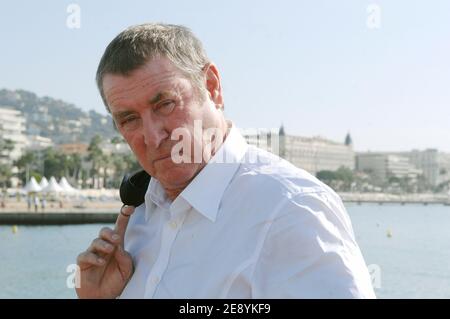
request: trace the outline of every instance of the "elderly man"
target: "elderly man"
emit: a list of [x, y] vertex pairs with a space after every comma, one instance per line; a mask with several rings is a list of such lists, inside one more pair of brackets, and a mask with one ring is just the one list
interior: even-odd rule
[[97, 69], [97, 83], [102, 97], [119, 131], [128, 143], [143, 169], [152, 176], [143, 204], [136, 208], [126, 206], [119, 215], [114, 229], [104, 228], [86, 251], [78, 256], [80, 286], [76, 291], [80, 298], [371, 298], [374, 294], [366, 265], [354, 237], [351, 223], [341, 200], [335, 192], [311, 175], [272, 154], [248, 145], [230, 120], [225, 120], [223, 94], [218, 68], [207, 57], [199, 40], [185, 27], [161, 24], [144, 24], [124, 30], [107, 47]]

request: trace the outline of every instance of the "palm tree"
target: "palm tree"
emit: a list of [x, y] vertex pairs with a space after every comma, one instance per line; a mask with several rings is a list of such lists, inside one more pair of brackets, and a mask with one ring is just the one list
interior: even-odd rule
[[69, 163], [69, 167], [71, 174], [68, 175], [72, 177], [70, 178], [77, 183], [80, 177], [81, 172], [82, 168], [82, 159], [80, 155], [78, 154], [73, 154], [68, 157]]
[[99, 135], [95, 135], [91, 140], [88, 149], [88, 155], [87, 159], [92, 162], [91, 175], [94, 180], [98, 179], [99, 170], [101, 166], [103, 158], [103, 152], [100, 146], [102, 139]]
[[37, 174], [39, 174], [39, 166], [37, 154], [30, 151], [29, 151], [24, 154], [17, 160], [13, 164], [18, 168], [19, 172], [19, 179], [25, 184], [28, 180], [30, 176]]

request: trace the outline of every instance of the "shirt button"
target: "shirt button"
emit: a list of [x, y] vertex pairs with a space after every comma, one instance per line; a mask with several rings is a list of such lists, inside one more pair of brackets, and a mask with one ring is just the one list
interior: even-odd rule
[[172, 229], [176, 229], [178, 225], [176, 221], [172, 220], [169, 224]]

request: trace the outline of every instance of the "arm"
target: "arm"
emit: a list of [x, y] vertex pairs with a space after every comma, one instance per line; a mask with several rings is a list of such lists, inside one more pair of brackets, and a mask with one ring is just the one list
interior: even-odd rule
[[124, 208], [118, 216], [114, 230], [105, 227], [99, 232], [99, 237], [95, 239], [87, 250], [78, 256], [77, 261], [80, 271], [76, 273], [79, 277], [80, 287], [76, 287], [76, 292], [79, 298], [115, 298], [119, 296], [125, 287], [133, 273], [133, 263], [130, 254], [124, 250], [124, 237], [130, 216], [134, 211], [134, 207], [129, 206]]
[[254, 298], [375, 298], [369, 274], [358, 246], [355, 241], [349, 218], [340, 199], [324, 191], [310, 194], [299, 194], [288, 200], [281, 208], [269, 229], [254, 270], [252, 279]]

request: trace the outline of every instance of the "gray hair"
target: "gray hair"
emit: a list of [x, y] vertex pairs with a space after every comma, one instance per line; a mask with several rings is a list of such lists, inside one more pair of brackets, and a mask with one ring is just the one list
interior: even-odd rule
[[167, 57], [187, 78], [191, 80], [195, 88], [200, 92], [206, 91], [203, 80], [203, 67], [210, 62], [199, 39], [187, 28], [183, 26], [158, 23], [148, 23], [128, 28], [116, 36], [106, 48], [98, 66], [96, 74], [96, 80], [99, 91], [103, 101], [109, 113], [109, 110], [103, 90], [103, 79], [106, 74], [114, 74], [127, 76], [133, 71], [141, 67], [151, 59], [157, 57]]

